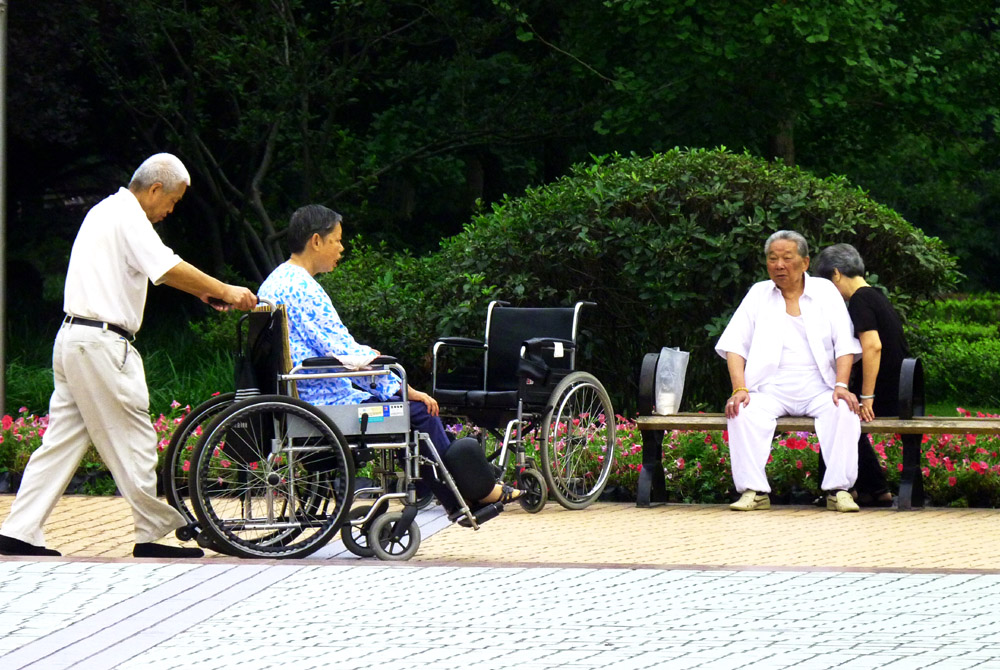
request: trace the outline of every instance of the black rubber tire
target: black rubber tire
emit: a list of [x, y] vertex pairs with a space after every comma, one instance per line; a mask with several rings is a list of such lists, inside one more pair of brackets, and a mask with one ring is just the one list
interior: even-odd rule
[[[345, 523], [341, 530], [341, 540], [349, 551], [359, 557], [368, 558], [375, 556], [375, 551], [368, 545], [368, 532], [376, 517], [387, 509], [387, 505], [383, 504], [382, 509], [368, 524], [357, 526], [350, 523]], [[351, 509], [347, 518], [351, 521], [365, 517], [373, 505], [364, 505]]]
[[400, 540], [394, 542], [389, 539], [394, 525], [402, 516], [402, 512], [396, 511], [380, 515], [375, 519], [370, 528], [368, 542], [374, 553], [380, 560], [391, 561], [405, 561], [412, 557], [418, 549], [421, 540], [420, 529], [416, 519], [412, 521]]
[[546, 504], [548, 496], [548, 488], [542, 474], [538, 470], [527, 468], [518, 473], [518, 486], [524, 493], [518, 498], [518, 502], [525, 511], [532, 514], [540, 512]]
[[550, 408], [542, 424], [541, 467], [551, 496], [567, 509], [584, 509], [600, 496], [612, 469], [614, 457], [616, 417], [608, 395], [600, 381], [589, 373], [575, 370], [560, 381], [550, 397]]
[[204, 433], [214, 418], [223, 410], [235, 401], [235, 392], [228, 392], [211, 398], [191, 410], [174, 432], [164, 454], [161, 476], [165, 496], [169, 504], [182, 514], [190, 526], [174, 531], [177, 538], [185, 542], [197, 535], [197, 518], [190, 506], [189, 472], [184, 469], [185, 460], [189, 462], [198, 438], [198, 428]]
[[261, 395], [233, 405], [221, 412], [194, 449], [191, 472], [191, 501], [203, 533], [226, 553], [247, 558], [302, 558], [322, 547], [340, 530], [351, 507], [354, 487], [354, 461], [340, 429], [331, 420], [307, 403], [287, 396]]

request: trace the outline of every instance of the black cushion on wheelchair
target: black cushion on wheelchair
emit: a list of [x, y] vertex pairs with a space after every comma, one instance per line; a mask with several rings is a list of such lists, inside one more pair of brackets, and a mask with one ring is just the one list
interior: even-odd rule
[[[315, 357], [303, 360], [302, 367], [346, 367], [337, 357]], [[397, 362], [397, 358], [390, 356], [380, 355], [370, 362], [368, 365], [372, 366], [393, 364]]]
[[436, 389], [435, 398], [441, 406], [456, 407], [464, 407], [469, 405], [467, 398], [468, 391], [462, 390], [456, 390]]
[[518, 402], [518, 393], [515, 389], [514, 391], [468, 391], [466, 394], [466, 406], [477, 408], [510, 409], [516, 409]]

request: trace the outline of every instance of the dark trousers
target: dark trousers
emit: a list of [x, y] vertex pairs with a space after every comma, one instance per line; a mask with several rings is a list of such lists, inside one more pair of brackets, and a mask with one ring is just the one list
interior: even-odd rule
[[[858, 474], [854, 489], [860, 494], [869, 496], [873, 499], [888, 491], [888, 486], [886, 478], [868, 434], [862, 433], [858, 442]], [[826, 466], [821, 453], [819, 454], [818, 477], [821, 482], [824, 475]]]
[[[425, 404], [418, 401], [409, 401], [410, 425], [413, 430], [428, 434], [435, 449], [455, 481], [456, 486], [464, 498], [473, 503], [489, 494], [496, 483], [495, 475], [476, 439], [464, 438], [452, 443], [445, 430], [440, 418], [429, 413]], [[427, 464], [420, 464], [420, 480], [417, 484], [417, 493], [421, 498], [430, 490], [449, 513], [457, 511], [460, 505], [448, 485], [436, 477], [434, 468]], [[419, 443], [419, 452], [427, 458], [433, 459], [425, 443], [422, 439]], [[381, 402], [373, 397], [372, 402]]]

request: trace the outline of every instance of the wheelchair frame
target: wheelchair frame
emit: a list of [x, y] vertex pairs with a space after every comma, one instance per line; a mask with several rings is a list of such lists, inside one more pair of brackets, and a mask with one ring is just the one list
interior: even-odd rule
[[[528, 493], [520, 498], [521, 506], [532, 514], [542, 510], [550, 494], [566, 509], [583, 509], [600, 497], [614, 461], [616, 417], [608, 395], [600, 381], [592, 374], [575, 369], [577, 338], [581, 310], [596, 303], [578, 301], [572, 309], [571, 325], [565, 330], [566, 315], [562, 314], [563, 328], [551, 322], [534, 327], [532, 317], [571, 309], [510, 308], [504, 301], [492, 301], [488, 306], [484, 340], [459, 337], [440, 338], [432, 347], [433, 394], [438, 400], [444, 414], [468, 420], [496, 438], [501, 448], [489, 457], [503, 472], [512, 464], [517, 474], [519, 486]], [[439, 386], [439, 355], [447, 347], [483, 352], [481, 387], [474, 389], [447, 389]], [[491, 357], [491, 341], [497, 347], [519, 346], [516, 367], [516, 400], [512, 396], [510, 371], [505, 369], [498, 372]], [[495, 311], [504, 308], [524, 311], [524, 321], [512, 325], [516, 336], [513, 341], [505, 341], [504, 334], [495, 334]], [[540, 466], [528, 454], [527, 445], [541, 428]], [[510, 362], [510, 350], [497, 355]], [[597, 463], [597, 475], [587, 466]], [[480, 442], [485, 446], [485, 435], [480, 433]], [[491, 393], [498, 403], [491, 407]], [[565, 358], [566, 366], [556, 364]]]
[[[428, 463], [457, 499], [461, 508], [453, 520], [477, 529], [482, 522], [500, 512], [502, 505], [489, 505], [473, 513], [463, 498], [428, 435], [410, 430], [406, 370], [391, 357], [381, 356], [361, 371], [348, 369], [335, 358], [310, 359], [286, 371], [263, 371], [274, 376], [264, 389], [278, 392], [261, 394], [258, 388], [246, 388], [208, 400], [190, 413], [176, 430], [166, 454], [164, 480], [168, 500], [190, 523], [176, 532], [181, 540], [196, 539], [203, 546], [224, 553], [251, 558], [302, 558], [324, 546], [339, 531], [346, 548], [360, 556], [376, 556], [383, 560], [406, 560], [416, 553], [420, 542], [415, 483], [420, 478], [420, 463]], [[401, 400], [350, 405], [314, 406], [295, 398], [297, 382], [310, 379], [379, 377], [394, 374], [401, 380]], [[243, 326], [252, 318], [285, 319], [283, 310], [269, 306], [242, 317], [236, 329], [240, 353], [250, 349], [249, 330], [244, 348]], [[371, 460], [378, 485], [354, 490], [355, 467]], [[390, 480], [395, 474], [402, 483], [401, 490], [390, 490]], [[287, 362], [287, 327], [279, 329]], [[392, 500], [403, 502], [402, 511], [389, 511]], [[418, 440], [423, 440], [431, 458], [421, 455]], [[354, 508], [355, 500], [371, 500], [371, 504]], [[398, 455], [402, 470], [394, 467]]]

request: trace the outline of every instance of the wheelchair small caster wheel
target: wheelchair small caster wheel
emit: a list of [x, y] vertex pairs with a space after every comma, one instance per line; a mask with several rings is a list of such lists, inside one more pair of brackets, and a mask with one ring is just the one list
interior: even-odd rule
[[199, 534], [200, 530], [195, 524], [190, 524], [177, 529], [175, 530], [175, 536], [178, 540], [186, 542], [192, 540]]
[[368, 537], [368, 544], [380, 560], [391, 561], [402, 561], [407, 560], [415, 554], [419, 546], [421, 538], [419, 525], [414, 519], [408, 527], [394, 534], [395, 523], [402, 518], [402, 512], [389, 512], [379, 516], [372, 522]]
[[[363, 558], [373, 557], [375, 553], [368, 541], [368, 531], [378, 517], [379, 512], [366, 524], [360, 526], [347, 523], [341, 528], [341, 539], [344, 545], [351, 553]], [[372, 507], [370, 504], [351, 509], [348, 516], [349, 522], [359, 519], [364, 518]]]
[[544, 507], [547, 501], [548, 493], [548, 488], [541, 473], [537, 470], [529, 468], [522, 471], [518, 474], [518, 480], [519, 488], [525, 493], [517, 500], [524, 510], [532, 514], [540, 512]]

